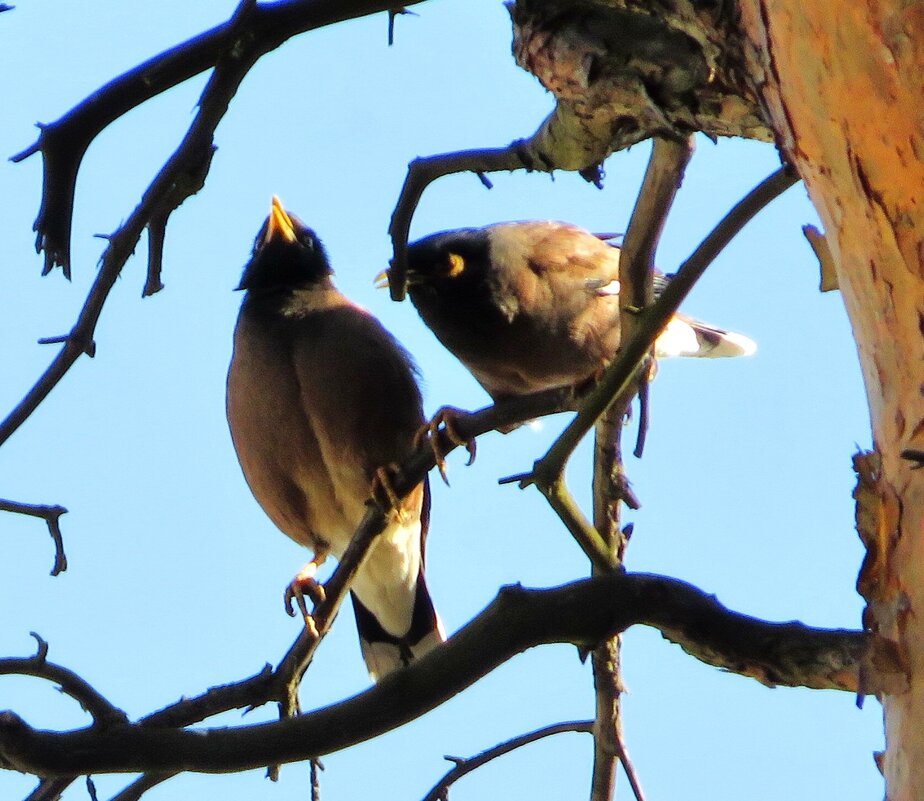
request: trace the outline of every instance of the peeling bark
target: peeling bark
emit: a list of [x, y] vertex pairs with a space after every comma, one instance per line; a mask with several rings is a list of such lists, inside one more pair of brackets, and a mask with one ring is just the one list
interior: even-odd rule
[[860, 4], [844, 0], [741, 0], [741, 25], [751, 43], [747, 53], [750, 74], [768, 111], [782, 151], [798, 168], [825, 226], [839, 284], [856, 338], [870, 409], [875, 453], [858, 457], [858, 529], [869, 551], [857, 585], [868, 603], [864, 619], [866, 627], [894, 641], [905, 662], [910, 682], [907, 691], [883, 696], [887, 750], [880, 761], [890, 801], [924, 800], [924, 577], [924, 472], [900, 457], [903, 449], [924, 450], [924, 158], [924, 7], [920, 3], [872, 0]]

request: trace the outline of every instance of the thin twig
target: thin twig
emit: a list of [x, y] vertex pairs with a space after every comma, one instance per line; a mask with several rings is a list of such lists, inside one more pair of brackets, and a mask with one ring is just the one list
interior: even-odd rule
[[619, 752], [619, 758], [632, 790], [636, 801], [645, 801], [645, 797], [640, 782], [638, 775], [627, 749], [621, 727], [617, 727], [615, 731], [617, 748]]
[[394, 43], [395, 19], [399, 16], [419, 16], [402, 5], [395, 8], [389, 8], [388, 13], [387, 44], [390, 48]]
[[28, 504], [0, 499], [0, 511], [3, 511], [37, 517], [44, 519], [55, 546], [55, 559], [51, 573], [54, 577], [67, 570], [67, 559], [64, 548], [63, 539], [60, 527], [60, 517], [68, 511], [65, 507], [58, 505], [53, 506]]
[[567, 732], [591, 733], [593, 729], [593, 721], [584, 720], [565, 722], [551, 725], [511, 739], [495, 746], [467, 759], [448, 757], [446, 759], [455, 763], [455, 767], [449, 771], [431, 789], [422, 801], [438, 801], [447, 798], [448, 788], [460, 779], [487, 763], [522, 747], [547, 737]]
[[320, 760], [316, 759], [309, 760], [311, 801], [320, 801], [321, 796], [320, 785], [320, 772], [324, 770], [324, 765]]

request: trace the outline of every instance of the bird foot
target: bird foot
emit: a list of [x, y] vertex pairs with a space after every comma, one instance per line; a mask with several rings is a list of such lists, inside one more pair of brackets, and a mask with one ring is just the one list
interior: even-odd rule
[[400, 467], [394, 462], [386, 466], [377, 468], [372, 481], [372, 496], [383, 510], [394, 513], [397, 517], [399, 522], [403, 525], [409, 522], [411, 517], [410, 513], [403, 508], [401, 500], [394, 488], [393, 483], [394, 478], [400, 475]]
[[458, 420], [469, 415], [469, 413], [455, 407], [445, 406], [440, 408], [429, 422], [417, 432], [414, 442], [416, 448], [426, 438], [434, 454], [436, 465], [444, 482], [449, 485], [446, 468], [446, 453], [440, 446], [437, 434], [441, 425], [447, 437], [454, 446], [464, 446], [470, 456], [465, 466], [472, 466], [476, 456], [476, 440], [472, 438], [466, 438], [460, 435], [456, 427]]
[[301, 613], [306, 627], [315, 636], [319, 635], [312, 614], [307, 610], [306, 595], [315, 607], [326, 599], [326, 592], [322, 584], [317, 581], [315, 577], [318, 568], [326, 558], [322, 555], [316, 557], [303, 567], [286, 588], [284, 595], [285, 608], [289, 616], [295, 617], [293, 601]]

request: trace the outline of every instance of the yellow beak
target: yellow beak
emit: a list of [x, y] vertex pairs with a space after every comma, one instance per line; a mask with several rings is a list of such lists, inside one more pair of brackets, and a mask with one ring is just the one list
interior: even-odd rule
[[271, 209], [268, 220], [266, 233], [263, 242], [267, 243], [275, 239], [280, 238], [289, 243], [294, 243], [297, 239], [293, 223], [291, 219], [285, 210], [278, 196], [274, 195], [272, 198]]
[[378, 273], [374, 278], [374, 286], [378, 289], [384, 289], [389, 287], [389, 270], [385, 269]]
[[[390, 288], [390, 269], [384, 269], [373, 278], [375, 287], [379, 289]], [[407, 285], [410, 286], [420, 285], [426, 283], [425, 279], [421, 278], [417, 272], [409, 271], [406, 277]]]

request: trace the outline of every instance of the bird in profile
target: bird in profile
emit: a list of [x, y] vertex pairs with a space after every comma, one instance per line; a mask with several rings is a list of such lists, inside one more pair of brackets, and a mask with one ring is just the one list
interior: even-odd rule
[[[408, 292], [419, 314], [437, 337], [468, 369], [494, 400], [577, 384], [594, 379], [616, 354], [620, 341], [619, 310], [619, 248], [606, 243], [600, 237], [574, 225], [549, 220], [504, 223], [435, 233], [407, 246]], [[749, 338], [676, 314], [658, 338], [655, 348], [655, 357], [678, 356], [720, 357], [748, 355], [757, 348]], [[656, 278], [656, 292], [669, 279], [659, 274]]]
[[421, 398], [410, 357], [373, 316], [350, 301], [334, 287], [329, 259], [318, 237], [274, 197], [270, 214], [258, 235], [238, 288], [245, 291], [237, 323], [227, 385], [227, 414], [234, 446], [247, 483], [262, 508], [281, 531], [313, 552], [312, 559], [292, 582], [285, 596], [290, 613], [293, 596], [311, 626], [304, 595], [317, 599], [321, 592], [314, 575], [329, 553], [341, 559], [375, 492], [385, 489], [392, 500], [386, 529], [377, 537], [350, 587], [363, 656], [371, 676], [377, 679], [426, 652], [446, 639], [424, 580], [424, 547], [429, 521], [430, 494], [426, 479], [400, 502], [389, 489], [389, 470], [412, 453], [415, 436], [424, 423]]

